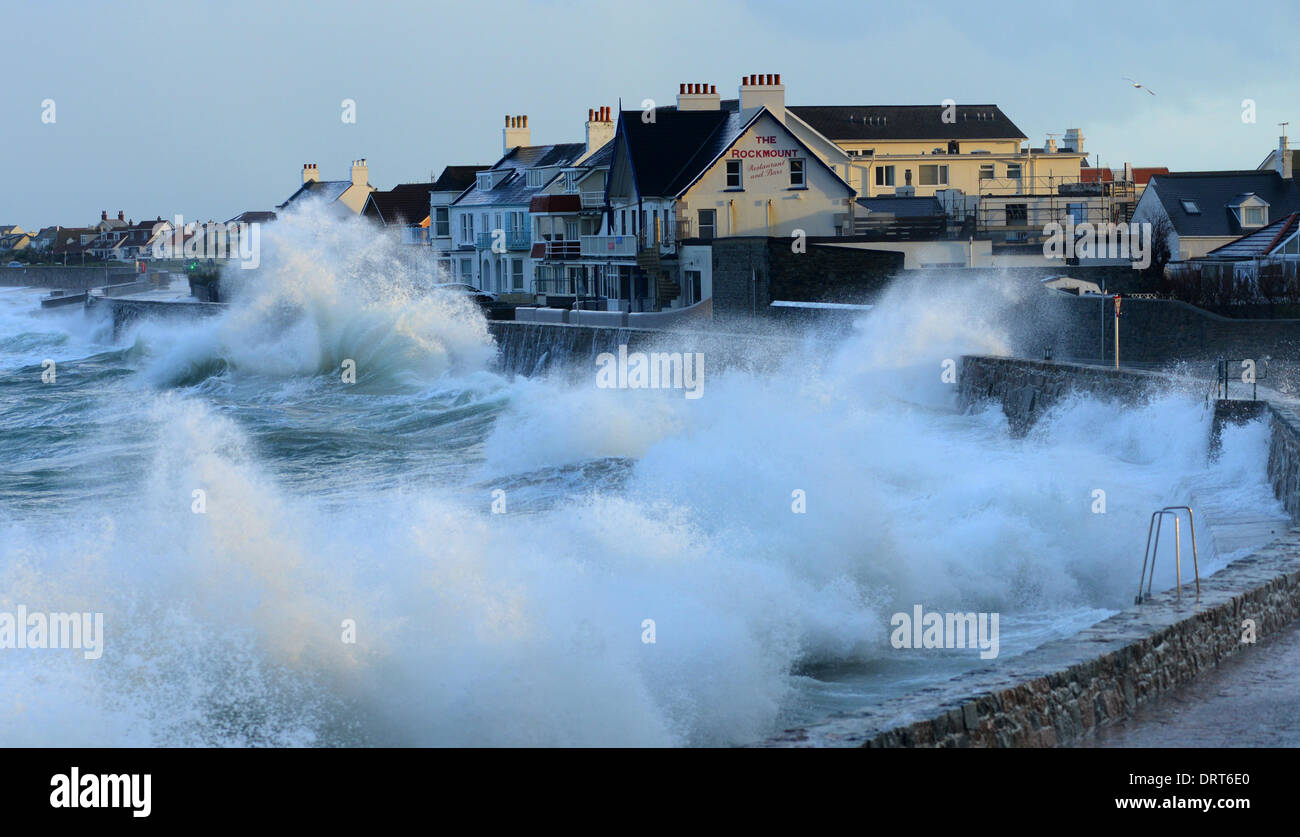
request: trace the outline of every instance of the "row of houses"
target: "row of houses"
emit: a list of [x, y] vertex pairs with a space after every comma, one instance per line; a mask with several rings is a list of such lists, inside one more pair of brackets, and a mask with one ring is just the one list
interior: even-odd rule
[[351, 180], [320, 183], [313, 163], [303, 167], [303, 185], [286, 205], [310, 193], [403, 230], [403, 241], [432, 247], [440, 275], [524, 302], [550, 297], [599, 299], [612, 310], [651, 311], [692, 305], [710, 296], [710, 243], [718, 238], [760, 236], [875, 242], [875, 246], [906, 251], [912, 267], [989, 264], [993, 245], [1030, 245], [1050, 220], [1128, 221], [1147, 177], [1126, 167], [1120, 176], [1088, 166], [1083, 136], [1074, 128], [1036, 148], [997, 105], [789, 106], [780, 74], [755, 74], [742, 77], [735, 98], [723, 98], [712, 83], [680, 83], [675, 104], [639, 110], [588, 109], [581, 142], [534, 145], [526, 114], [505, 116], [500, 157], [491, 165], [449, 167], [435, 183], [402, 185], [385, 193], [364, 181], [364, 160], [354, 163]]
[[[717, 239], [750, 237], [804, 239], [816, 246], [846, 246], [903, 253], [905, 268], [1041, 265], [1046, 257], [1042, 243], [1051, 224], [1152, 222], [1166, 233], [1173, 261], [1231, 257], [1249, 249], [1232, 243], [1245, 236], [1269, 252], [1286, 252], [1292, 239], [1273, 241], [1267, 233], [1289, 231], [1286, 217], [1300, 209], [1294, 156], [1284, 137], [1255, 171], [1171, 173], [1164, 167], [1111, 169], [1089, 164], [1082, 133], [1074, 127], [1035, 146], [997, 105], [951, 103], [905, 106], [789, 104], [780, 74], [752, 74], [741, 78], [735, 98], [723, 98], [713, 83], [681, 83], [674, 103], [637, 110], [588, 107], [580, 142], [534, 144], [527, 115], [505, 115], [499, 157], [492, 163], [447, 166], [436, 179], [379, 190], [370, 183], [367, 160], [353, 160], [348, 179], [323, 180], [316, 163], [303, 164], [299, 187], [273, 211], [246, 212], [225, 223], [265, 222], [309, 199], [396, 229], [403, 244], [429, 249], [437, 281], [464, 282], [520, 303], [601, 305], [612, 311], [644, 312], [692, 306], [712, 296], [712, 245]], [[124, 261], [147, 259], [157, 238], [175, 233], [162, 218], [137, 223], [119, 214], [86, 228], [46, 228], [22, 245]], [[23, 240], [22, 230], [0, 228], [0, 242]]]

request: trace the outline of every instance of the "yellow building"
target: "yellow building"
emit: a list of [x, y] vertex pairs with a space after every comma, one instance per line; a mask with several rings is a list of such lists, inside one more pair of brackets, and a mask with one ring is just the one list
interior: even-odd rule
[[1067, 132], [1064, 143], [1049, 139], [1042, 148], [1029, 148], [1026, 137], [996, 105], [960, 105], [953, 103], [937, 105], [884, 106], [792, 106], [787, 109], [787, 125], [798, 134], [811, 131], [831, 141], [842, 154], [826, 153], [827, 159], [864, 198], [907, 193], [922, 197], [935, 196], [946, 190], [956, 190], [966, 195], [991, 195], [1040, 194], [1065, 184], [1080, 184], [1083, 161], [1082, 138], [1076, 129]]

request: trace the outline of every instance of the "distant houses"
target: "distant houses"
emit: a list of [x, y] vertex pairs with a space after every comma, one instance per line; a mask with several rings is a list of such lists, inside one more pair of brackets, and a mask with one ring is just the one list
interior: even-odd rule
[[1279, 140], [1279, 151], [1268, 155], [1273, 168], [1230, 171], [1177, 172], [1153, 176], [1134, 212], [1134, 220], [1159, 225], [1166, 230], [1173, 261], [1186, 261], [1200, 258], [1244, 236], [1253, 234], [1292, 212], [1300, 211], [1300, 184], [1295, 180], [1294, 155], [1288, 150], [1286, 137]]

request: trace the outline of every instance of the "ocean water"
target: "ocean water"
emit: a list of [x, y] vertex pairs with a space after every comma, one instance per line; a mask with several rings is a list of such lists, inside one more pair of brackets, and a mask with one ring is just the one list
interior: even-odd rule
[[[232, 306], [220, 316], [194, 322], [138, 322], [117, 336], [100, 313], [39, 308], [37, 290], [0, 288], [0, 610], [103, 612], [106, 644], [98, 661], [74, 651], [0, 649], [0, 745], [207, 746], [533, 745], [716, 746], [756, 742], [786, 727], [922, 686], [1070, 634], [1132, 603], [1150, 511], [1212, 486], [1219, 507], [1277, 509], [1264, 475], [1268, 436], [1262, 422], [1227, 430], [1221, 457], [1207, 462], [1210, 416], [1198, 398], [1170, 395], [1135, 409], [1084, 396], [1060, 405], [1025, 438], [1013, 438], [999, 409], [960, 413], [942, 363], [965, 352], [1012, 352], [1017, 324], [999, 318], [1011, 288], [944, 284], [919, 276], [896, 288], [843, 340], [785, 345], [763, 374], [706, 366], [704, 392], [598, 389], [594, 370], [527, 378], [500, 372], [490, 331], [474, 306], [423, 292], [426, 277], [363, 224], [306, 212], [264, 229], [262, 269], [231, 279]], [[983, 662], [971, 650], [901, 651], [889, 645], [891, 613], [925, 609], [1000, 613], [1000, 658]], [[1206, 573], [1229, 561], [1202, 538]], [[339, 369], [354, 360], [357, 383], [344, 383]], [[43, 383], [44, 360], [55, 360], [56, 381]], [[1106, 513], [1094, 514], [1095, 490], [1105, 491]]]

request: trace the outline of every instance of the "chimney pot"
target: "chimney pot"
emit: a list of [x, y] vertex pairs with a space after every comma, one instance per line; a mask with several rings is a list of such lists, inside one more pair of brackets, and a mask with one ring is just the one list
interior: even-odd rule
[[679, 83], [679, 95], [686, 92], [686, 83]]
[[781, 79], [780, 74], [776, 74], [775, 77], [775, 82], [776, 86], [781, 84]]

